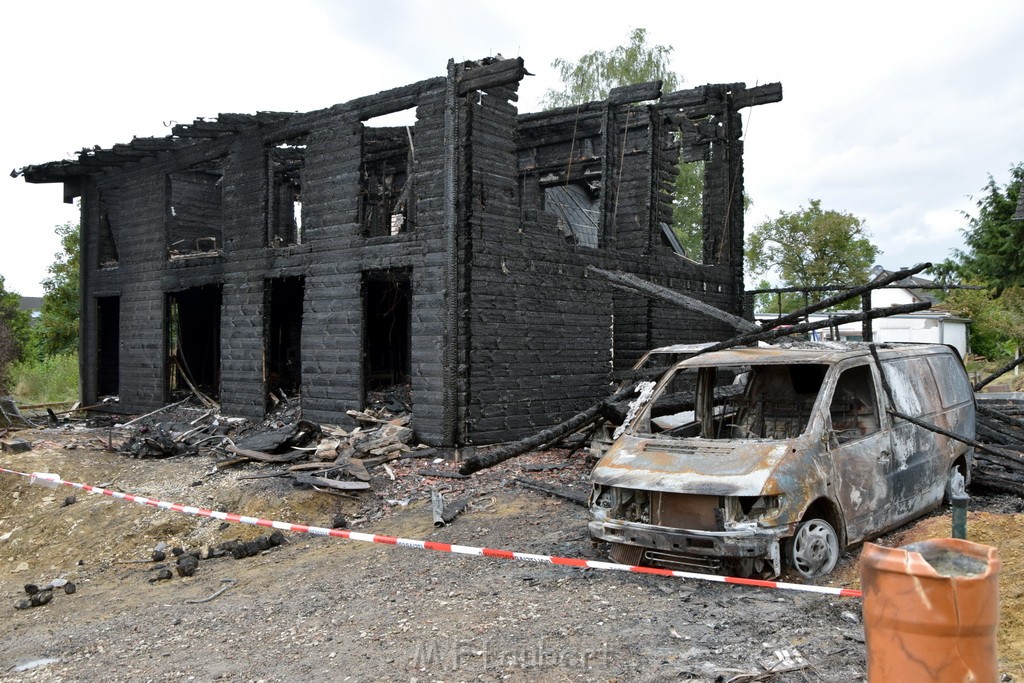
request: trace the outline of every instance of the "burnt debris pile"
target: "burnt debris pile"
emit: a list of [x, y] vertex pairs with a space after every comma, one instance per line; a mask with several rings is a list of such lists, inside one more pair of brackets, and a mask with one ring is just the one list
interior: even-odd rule
[[[1024, 496], [1024, 397], [1020, 394], [977, 393], [977, 403], [975, 460], [972, 476], [973, 484], [1017, 495]], [[1024, 362], [1024, 356], [1010, 363], [975, 385], [976, 392], [999, 377]]]
[[380, 407], [348, 412], [356, 426], [350, 429], [316, 423], [302, 418], [300, 403], [293, 401], [281, 404], [276, 411], [261, 421], [227, 417], [193, 400], [169, 405], [163, 410], [111, 428], [111, 432], [127, 433], [127, 437], [116, 449], [122, 453], [136, 458], [157, 458], [204, 455], [214, 458], [211, 474], [252, 461], [272, 466], [254, 476], [292, 478], [297, 486], [306, 486], [337, 495], [369, 489], [372, 469], [402, 458], [434, 456], [435, 450], [414, 443], [406, 397], [397, 392], [383, 393], [372, 404]]

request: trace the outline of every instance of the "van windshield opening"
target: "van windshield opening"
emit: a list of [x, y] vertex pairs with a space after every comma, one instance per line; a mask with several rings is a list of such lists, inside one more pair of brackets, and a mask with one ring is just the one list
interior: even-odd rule
[[667, 378], [642, 412], [635, 426], [640, 432], [678, 437], [697, 437], [707, 439], [739, 439], [782, 440], [797, 437], [806, 430], [828, 367], [822, 364], [766, 364], [742, 366], [712, 366], [696, 368], [678, 368]]

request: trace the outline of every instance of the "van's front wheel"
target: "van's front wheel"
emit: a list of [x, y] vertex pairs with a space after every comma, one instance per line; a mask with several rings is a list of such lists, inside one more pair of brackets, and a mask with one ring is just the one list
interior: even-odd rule
[[803, 521], [797, 528], [796, 533], [786, 542], [786, 558], [789, 565], [804, 579], [815, 579], [826, 575], [835, 568], [839, 555], [839, 546], [838, 537], [833, 527], [823, 519], [816, 518]]

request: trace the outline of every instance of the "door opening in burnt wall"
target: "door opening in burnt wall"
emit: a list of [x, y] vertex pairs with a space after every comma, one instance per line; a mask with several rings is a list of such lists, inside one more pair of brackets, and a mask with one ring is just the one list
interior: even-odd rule
[[266, 375], [267, 405], [268, 409], [285, 397], [294, 397], [301, 393], [302, 376], [301, 367], [301, 340], [305, 279], [301, 276], [268, 279], [266, 286]]
[[222, 286], [218, 284], [190, 288], [182, 291], [168, 293], [166, 301], [166, 338], [169, 398], [183, 397], [189, 393], [196, 393], [212, 399], [218, 399], [220, 384], [220, 346]]
[[371, 406], [381, 403], [393, 410], [410, 409], [411, 345], [411, 272], [407, 269], [365, 272], [363, 280], [364, 327], [363, 343], [364, 391], [364, 405]]

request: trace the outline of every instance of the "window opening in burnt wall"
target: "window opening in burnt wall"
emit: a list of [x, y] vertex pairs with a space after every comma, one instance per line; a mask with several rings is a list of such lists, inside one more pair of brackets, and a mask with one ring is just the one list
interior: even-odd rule
[[96, 397], [115, 396], [119, 394], [119, 361], [120, 339], [120, 297], [116, 296], [96, 298], [97, 367], [96, 378]]
[[266, 385], [268, 408], [283, 396], [296, 396], [300, 394], [302, 378], [301, 367], [301, 338], [305, 281], [303, 276], [268, 279], [266, 283], [266, 333], [267, 337], [266, 352]]
[[171, 399], [197, 392], [214, 400], [219, 396], [220, 376], [220, 342], [222, 289], [221, 285], [208, 285], [166, 294], [166, 347], [168, 351], [168, 394]]
[[168, 193], [166, 225], [169, 257], [174, 257], [218, 254], [222, 246], [223, 204], [223, 159], [214, 159], [195, 164], [185, 169], [170, 173], [168, 177]]
[[544, 209], [559, 218], [559, 225], [563, 235], [581, 246], [598, 248], [599, 242], [600, 208], [600, 181], [577, 181], [561, 184], [556, 181], [553, 185], [544, 187]]
[[659, 168], [659, 219], [663, 244], [682, 256], [699, 263], [706, 263], [705, 252], [705, 191], [707, 163], [711, 157], [713, 144], [724, 138], [724, 131], [716, 118], [708, 116], [691, 119], [681, 112], [670, 112], [667, 117], [662, 144], [662, 163]]
[[408, 269], [364, 272], [363, 284], [364, 321], [363, 356], [365, 399], [368, 405], [383, 393], [400, 403], [408, 403], [411, 363], [411, 274]]
[[602, 245], [603, 187], [603, 160], [604, 148], [599, 119], [570, 121], [557, 126], [526, 127], [521, 133], [519, 165], [523, 206], [541, 208], [540, 221], [549, 221], [567, 242], [596, 249]]
[[267, 149], [268, 197], [268, 222], [267, 245], [274, 247], [285, 247], [301, 244], [303, 239], [302, 194], [302, 175], [307, 145], [308, 134], [301, 134], [272, 145]]
[[119, 207], [119, 198], [116, 190], [100, 190], [98, 200], [98, 235], [97, 268], [111, 268], [118, 266], [119, 258], [115, 235], [118, 229]]
[[362, 134], [362, 152], [360, 176], [360, 195], [358, 219], [365, 237], [392, 236], [411, 231], [414, 225], [414, 175], [415, 143], [414, 126], [392, 126], [382, 127], [364, 126]]

